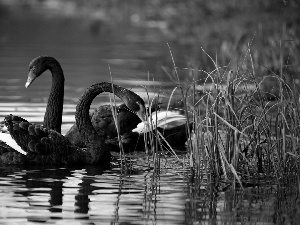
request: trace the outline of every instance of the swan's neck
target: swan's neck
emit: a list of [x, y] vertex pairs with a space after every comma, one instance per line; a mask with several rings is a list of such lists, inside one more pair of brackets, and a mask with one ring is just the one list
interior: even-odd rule
[[89, 114], [90, 106], [94, 98], [101, 93], [106, 92], [114, 93], [117, 96], [124, 102], [128, 101], [129, 93], [128, 95], [128, 90], [116, 85], [113, 85], [109, 83], [104, 82], [93, 85], [84, 92], [77, 105], [76, 110], [75, 117], [78, 128], [81, 136], [84, 140], [89, 150], [91, 155], [97, 160], [101, 160], [102, 155], [108, 150], [104, 140], [105, 139], [104, 135], [105, 131], [96, 131], [92, 124]]
[[61, 132], [62, 116], [63, 111], [64, 89], [64, 76], [63, 71], [60, 65], [56, 64], [49, 68], [52, 74], [52, 85], [49, 97], [45, 115], [44, 117], [44, 121], [43, 125], [48, 128], [53, 129], [60, 133]]
[[76, 124], [79, 130], [80, 134], [84, 141], [87, 147], [91, 157], [90, 159], [91, 163], [96, 163], [102, 160], [100, 158], [106, 150], [107, 152], [107, 147], [104, 140], [104, 134], [101, 130], [97, 132], [93, 126], [89, 114], [90, 106], [94, 98], [99, 94], [105, 91], [99, 86], [93, 86], [86, 90], [80, 99], [77, 105], [75, 114]]
[[100, 130], [98, 135], [97, 132], [93, 126], [89, 115], [90, 106], [94, 98], [99, 94], [103, 92], [106, 92], [100, 87], [96, 88], [95, 84], [93, 86], [86, 90], [80, 99], [77, 105], [75, 114], [76, 124], [78, 127], [81, 136], [84, 140], [86, 143], [95, 140], [101, 136], [101, 132]]

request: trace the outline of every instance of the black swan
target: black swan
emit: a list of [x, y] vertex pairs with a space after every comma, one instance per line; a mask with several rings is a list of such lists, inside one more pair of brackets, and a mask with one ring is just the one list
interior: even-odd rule
[[[28, 79], [25, 87], [28, 88], [36, 78], [43, 74], [43, 72], [49, 69], [52, 74], [52, 84], [44, 119], [43, 126], [47, 128], [55, 130], [60, 133], [61, 131], [62, 118], [64, 95], [64, 74], [61, 65], [55, 58], [47, 56], [39, 56], [31, 61], [29, 65], [29, 70]], [[104, 105], [106, 106], [100, 106], [91, 113], [91, 119], [93, 125], [97, 131], [105, 129], [107, 138], [116, 137], [117, 133], [111, 110], [112, 110], [111, 106]], [[127, 106], [123, 104], [117, 108], [118, 115], [117, 118], [120, 123], [120, 135], [129, 132], [137, 126], [141, 121], [138, 116], [128, 110]], [[80, 136], [76, 124], [74, 124], [65, 136], [70, 142], [80, 147], [84, 147], [83, 139]]]
[[[49, 69], [52, 74], [52, 84], [50, 94], [49, 96], [43, 123], [43, 127], [46, 128], [52, 129], [60, 133], [61, 132], [62, 116], [63, 109], [64, 89], [64, 80], [65, 82], [63, 71], [58, 61], [52, 57], [45, 56], [41, 56], [32, 60], [29, 65], [29, 71], [27, 81], [24, 87], [28, 88], [35, 79], [39, 76], [45, 71]], [[6, 134], [7, 133], [1, 133], [0, 139], [5, 141], [1, 144], [2, 151], [11, 151], [11, 148], [6, 145], [5, 142], [10, 144], [13, 143], [14, 147], [17, 151], [21, 152], [20, 145], [19, 148], [15, 148], [15, 143], [12, 142], [11, 136]], [[2, 132], [3, 126], [0, 131]]]
[[105, 168], [109, 167], [110, 157], [110, 151], [108, 146], [105, 142], [105, 131], [103, 130], [96, 131], [92, 124], [89, 113], [90, 106], [94, 98], [99, 94], [105, 92], [110, 92], [119, 97], [132, 112], [136, 113], [141, 120], [145, 120], [145, 110], [144, 102], [141, 97], [131, 91], [114, 84], [104, 82], [93, 85], [86, 90], [80, 99], [76, 108], [75, 119], [79, 129], [80, 134], [83, 138], [88, 149], [82, 149], [72, 144], [62, 135], [56, 131], [51, 129], [45, 128], [41, 126], [32, 124], [20, 117], [11, 115], [5, 117], [4, 122], [10, 133], [13, 138], [22, 149], [27, 152], [27, 156], [17, 152], [7, 152], [1, 155], [2, 163], [9, 164], [17, 164], [21, 163], [38, 164], [95, 164]]

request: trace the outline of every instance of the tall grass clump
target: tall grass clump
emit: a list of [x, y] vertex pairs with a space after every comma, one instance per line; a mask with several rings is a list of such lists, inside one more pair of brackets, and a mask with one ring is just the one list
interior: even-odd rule
[[[199, 178], [208, 176], [212, 180], [221, 180], [231, 183], [243, 185], [248, 184], [256, 184], [268, 181], [275, 181], [280, 184], [288, 185], [290, 177], [297, 178], [299, 188], [300, 187], [299, 152], [299, 96], [296, 84], [285, 71], [284, 64], [277, 65], [279, 69], [265, 68], [266, 72], [263, 76], [256, 75], [256, 65], [252, 55], [250, 45], [248, 45], [247, 53], [236, 67], [229, 65], [225, 67], [220, 67], [217, 60], [213, 59], [207, 54], [215, 66], [215, 70], [209, 72], [200, 70], [196, 68], [185, 68], [190, 72], [191, 81], [186, 85], [179, 80], [178, 70], [173, 60], [173, 73], [166, 73], [176, 83], [180, 90], [185, 112], [189, 118], [189, 123], [193, 123], [193, 130], [187, 130], [189, 138], [187, 144], [191, 169]], [[267, 90], [266, 86], [272, 84], [272, 90]], [[283, 62], [282, 54], [279, 54], [282, 62]], [[281, 48], [279, 45], [279, 53]]]

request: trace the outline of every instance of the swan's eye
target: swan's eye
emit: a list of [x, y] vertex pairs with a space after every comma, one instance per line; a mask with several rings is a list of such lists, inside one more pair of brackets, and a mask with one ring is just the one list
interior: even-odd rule
[[142, 104], [138, 101], [136, 101], [136, 103], [139, 107], [141, 109], [142, 108]]

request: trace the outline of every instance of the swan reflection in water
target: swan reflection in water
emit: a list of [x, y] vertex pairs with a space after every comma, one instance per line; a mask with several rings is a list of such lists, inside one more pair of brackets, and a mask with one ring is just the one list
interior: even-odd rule
[[[174, 181], [174, 184], [169, 183], [159, 184], [163, 179], [153, 179], [152, 173], [147, 169], [140, 170], [141, 168], [129, 171], [132, 174], [115, 174], [121, 168], [116, 168], [105, 172], [93, 166], [89, 166], [82, 168], [53, 168], [49, 167], [44, 169], [29, 168], [25, 170], [16, 167], [8, 166], [1, 174], [0, 180], [1, 184], [12, 185], [12, 189], [7, 188], [2, 190], [1, 198], [5, 195], [13, 195], [12, 199], [8, 203], [5, 199], [1, 203], [3, 207], [2, 216], [4, 218], [9, 215], [12, 208], [16, 210], [18, 217], [18, 221], [22, 220], [45, 222], [53, 222], [57, 220], [62, 220], [66, 222], [71, 220], [104, 221], [128, 221], [157, 220], [167, 218], [175, 212], [177, 216], [173, 215], [172, 224], [180, 224], [184, 219], [184, 208], [186, 196], [183, 194], [185, 183], [173, 178], [167, 178], [170, 182]], [[176, 202], [173, 206], [169, 206], [170, 201]], [[4, 171], [8, 177], [3, 177]], [[13, 221], [17, 218], [9, 218]], [[18, 202], [16, 206], [13, 202]]]

